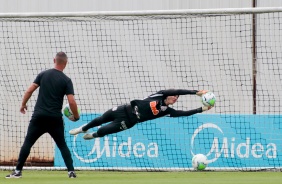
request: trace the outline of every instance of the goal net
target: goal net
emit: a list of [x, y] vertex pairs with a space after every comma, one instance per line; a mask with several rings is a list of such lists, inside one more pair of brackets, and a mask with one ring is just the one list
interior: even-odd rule
[[[208, 170], [240, 170], [245, 171], [271, 169], [281, 170], [282, 160], [282, 109], [282, 82], [282, 38], [281, 34], [282, 18], [281, 8], [259, 8], [253, 9], [200, 10], [129, 12], [104, 12], [32, 14], [0, 14], [0, 134], [0, 167], [11, 169], [15, 167], [20, 149], [24, 140], [29, 122], [37, 97], [37, 90], [28, 102], [28, 113], [23, 115], [19, 111], [23, 94], [39, 72], [53, 67], [53, 58], [58, 51], [65, 51], [69, 58], [69, 62], [64, 72], [71, 78], [74, 84], [75, 96], [82, 113], [80, 121], [73, 123], [65, 118], [65, 139], [71, 151], [76, 169], [110, 170], [139, 170], [150, 171], [173, 170], [192, 170], [191, 162], [193, 155], [201, 153], [208, 157]], [[97, 139], [86, 141], [81, 137], [84, 135], [72, 136], [67, 131], [87, 123], [107, 110], [116, 106], [128, 103], [134, 99], [141, 99], [157, 91], [170, 88], [183, 89], [206, 89], [215, 93], [217, 101], [214, 108], [206, 112], [187, 117], [172, 118], [166, 117], [138, 124], [131, 129]], [[44, 134], [32, 148], [24, 169], [34, 168], [45, 169], [66, 169], [61, 154], [49, 134]], [[195, 95], [184, 95], [172, 107], [178, 110], [188, 110], [202, 107], [201, 98]], [[98, 129], [93, 127], [90, 132]]]

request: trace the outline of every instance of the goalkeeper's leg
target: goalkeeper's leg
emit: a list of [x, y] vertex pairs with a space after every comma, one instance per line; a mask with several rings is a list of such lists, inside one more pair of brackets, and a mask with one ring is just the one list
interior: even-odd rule
[[136, 123], [132, 122], [125, 118], [126, 119], [119, 119], [115, 120], [112, 122], [98, 129], [98, 131], [93, 133], [88, 133], [83, 136], [84, 139], [87, 140], [88, 140], [99, 137], [105, 137], [103, 136], [107, 135], [120, 132], [133, 127]]
[[70, 130], [69, 133], [72, 135], [76, 135], [80, 133], [86, 133], [88, 129], [99, 126], [103, 124], [108, 122], [113, 121], [116, 116], [115, 113], [115, 112], [117, 112], [112, 109], [111, 109], [107, 111], [102, 115], [103, 116], [97, 117], [91, 121], [87, 124], [83, 125], [80, 127]]

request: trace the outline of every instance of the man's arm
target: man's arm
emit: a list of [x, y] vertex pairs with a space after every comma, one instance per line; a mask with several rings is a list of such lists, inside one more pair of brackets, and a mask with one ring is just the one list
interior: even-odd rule
[[212, 106], [208, 107], [206, 106], [205, 106], [195, 109], [187, 111], [177, 110], [170, 108], [169, 111], [170, 117], [178, 117], [185, 116], [189, 116], [193, 115], [197, 113], [201, 113], [212, 108]]
[[23, 97], [21, 106], [20, 111], [21, 113], [25, 114], [26, 110], [27, 110], [27, 106], [26, 104], [35, 90], [39, 87], [39, 85], [35, 83], [32, 83], [25, 92], [24, 96]]
[[165, 96], [171, 96], [180, 95], [195, 94], [199, 96], [208, 92], [207, 90], [194, 90], [178, 89], [170, 89], [166, 90], [163, 90], [158, 92], [159, 94], [163, 94]]
[[74, 120], [72, 121], [76, 121], [80, 119], [80, 114], [79, 116], [77, 104], [76, 102], [73, 94], [68, 94], [70, 95], [67, 95], [68, 102], [71, 110], [73, 112]]

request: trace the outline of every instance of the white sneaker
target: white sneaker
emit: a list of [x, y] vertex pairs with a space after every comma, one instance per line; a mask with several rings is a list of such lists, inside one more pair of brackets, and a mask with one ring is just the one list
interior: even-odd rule
[[83, 136], [83, 137], [85, 140], [89, 140], [94, 138], [93, 135], [93, 133], [88, 133]]
[[83, 127], [86, 125], [82, 125], [81, 127], [76, 128], [69, 131], [69, 134], [74, 135], [76, 135], [80, 133], [85, 133], [88, 131], [83, 131], [82, 128]]

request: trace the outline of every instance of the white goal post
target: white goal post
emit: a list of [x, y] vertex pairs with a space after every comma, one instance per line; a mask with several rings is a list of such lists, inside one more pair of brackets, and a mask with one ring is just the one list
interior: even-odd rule
[[214, 9], [191, 9], [169, 10], [153, 10], [131, 11], [106, 11], [74, 12], [39, 12], [17, 13], [0, 13], [0, 17], [2, 18], [31, 17], [75, 17], [96, 16], [127, 16], [150, 15], [170, 15], [193, 14], [242, 14], [246, 13], [248, 14], [255, 13], [253, 14], [266, 13], [282, 12], [282, 7], [258, 7], [256, 8], [236, 8]]

